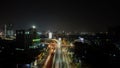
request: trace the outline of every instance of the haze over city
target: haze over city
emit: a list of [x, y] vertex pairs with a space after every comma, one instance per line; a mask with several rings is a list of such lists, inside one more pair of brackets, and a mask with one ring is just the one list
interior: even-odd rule
[[32, 1], [34, 0], [17, 1], [11, 0], [13, 1], [5, 1], [1, 2], [0, 7], [1, 11], [0, 12], [0, 27], [2, 27], [1, 25], [5, 24], [6, 23], [11, 23], [15, 25], [14, 29], [27, 28], [28, 28], [33, 25], [36, 25], [38, 29], [45, 31], [47, 30], [58, 31], [56, 30], [74, 31], [74, 30], [79, 31], [87, 31], [92, 32], [97, 31], [107, 31], [107, 28], [112, 26], [116, 26], [120, 25], [119, 20], [117, 17], [118, 15], [118, 3], [116, 2], [108, 1], [104, 0], [106, 1]]

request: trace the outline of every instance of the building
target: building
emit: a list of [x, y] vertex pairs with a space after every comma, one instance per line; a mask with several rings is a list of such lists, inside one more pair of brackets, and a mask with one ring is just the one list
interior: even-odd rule
[[32, 35], [32, 38], [36, 39], [37, 37], [37, 33], [36, 29], [29, 28], [31, 29], [27, 30], [30, 32], [28, 33]]
[[5, 24], [5, 29], [4, 34], [6, 38], [9, 38], [13, 36], [14, 35], [13, 30], [13, 24]]
[[16, 42], [18, 43], [17, 47], [20, 48], [25, 49], [30, 48], [28, 47], [32, 45], [32, 39], [33, 39], [31, 34], [29, 34], [29, 31], [21, 30], [16, 30]]
[[118, 27], [110, 27], [108, 30], [109, 37], [111, 38], [113, 42], [117, 42], [120, 41], [120, 26], [116, 26]]
[[34, 25], [34, 27], [27, 30], [16, 30], [16, 40], [19, 44], [19, 46], [17, 47], [25, 49], [30, 48], [37, 48], [39, 46], [40, 42], [40, 36], [37, 31], [35, 27]]

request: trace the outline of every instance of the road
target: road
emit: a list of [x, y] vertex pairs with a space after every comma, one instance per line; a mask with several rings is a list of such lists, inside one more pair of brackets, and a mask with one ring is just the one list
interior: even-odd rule
[[50, 43], [49, 48], [49, 53], [45, 62], [42, 68], [52, 68], [52, 64], [54, 55], [54, 50], [52, 45]]
[[44, 64], [43, 68], [51, 68], [52, 67], [52, 63], [53, 57], [55, 55], [49, 54]]
[[60, 47], [63, 45], [61, 44], [57, 44], [57, 45], [54, 56], [53, 61], [52, 68], [70, 68], [70, 57], [69, 59], [68, 54], [66, 50], [65, 49], [65, 48]]
[[[47, 50], [46, 50], [38, 55], [36, 58], [35, 62], [33, 62], [32, 68], [73, 68], [71, 65], [71, 60], [68, 54], [68, 49], [67, 51], [68, 46], [64, 46], [66, 47], [62, 46], [62, 45], [60, 41], [56, 41], [58, 42], [53, 42], [49, 43]], [[73, 67], [75, 68], [75, 66]]]
[[58, 43], [54, 44], [56, 43], [52, 43], [48, 46], [49, 48], [49, 55], [48, 55], [46, 60], [43, 66], [43, 68], [72, 68], [70, 64], [71, 62], [71, 60], [68, 55], [67, 47], [61, 47], [62, 45], [59, 41]]
[[52, 68], [62, 68], [63, 64], [62, 61], [62, 57], [61, 48], [58, 48], [57, 46], [55, 53], [55, 55], [53, 61]]

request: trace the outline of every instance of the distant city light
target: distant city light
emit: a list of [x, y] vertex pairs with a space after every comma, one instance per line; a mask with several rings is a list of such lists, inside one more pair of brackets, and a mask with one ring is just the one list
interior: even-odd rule
[[16, 33], [13, 35], [16, 36]]
[[30, 64], [26, 64], [27, 67], [30, 67]]
[[29, 34], [29, 32], [25, 32], [25, 34]]
[[61, 41], [61, 38], [58, 38], [59, 41]]
[[3, 32], [0, 32], [0, 36], [4, 35], [3, 34]]
[[37, 63], [37, 60], [35, 60], [34, 64], [36, 67]]
[[47, 38], [52, 39], [52, 32], [49, 32], [49, 37]]
[[24, 51], [24, 49], [18, 48], [15, 49], [17, 50]]
[[84, 38], [80, 38], [81, 41], [84, 41]]
[[70, 45], [71, 46], [73, 46], [72, 42]]
[[33, 25], [32, 28], [35, 29], [37, 27]]
[[117, 55], [113, 54], [114, 57]]
[[58, 38], [58, 46], [60, 49], [61, 41], [63, 39], [59, 38]]
[[40, 41], [40, 39], [34, 39], [31, 41], [35, 42], [36, 41]]
[[84, 42], [84, 38], [80, 37], [79, 36], [79, 40], [82, 42]]
[[37, 32], [38, 36], [39, 35], [43, 34], [41, 32]]

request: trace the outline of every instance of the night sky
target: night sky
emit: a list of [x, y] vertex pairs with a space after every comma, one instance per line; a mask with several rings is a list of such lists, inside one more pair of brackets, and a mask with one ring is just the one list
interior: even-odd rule
[[74, 1], [76, 0], [69, 1], [71, 0], [65, 1], [67, 0], [62, 1], [60, 0], [52, 1], [42, 0], [44, 1], [38, 0], [40, 1], [30, 0], [15, 0], [13, 1], [8, 1], [0, 2], [0, 28], [2, 28], [4, 23], [10, 23], [14, 24], [14, 29], [25, 29], [29, 28], [33, 25], [37, 26], [37, 29], [39, 29], [39, 31], [49, 30], [54, 31], [62, 30], [69, 31], [96, 31], [94, 32], [102, 31], [106, 31], [108, 27], [112, 26], [116, 26], [120, 25], [118, 18], [119, 2], [115, 1], [109, 1], [102, 0], [98, 1], [90, 1], [92, 0], [86, 1]]

